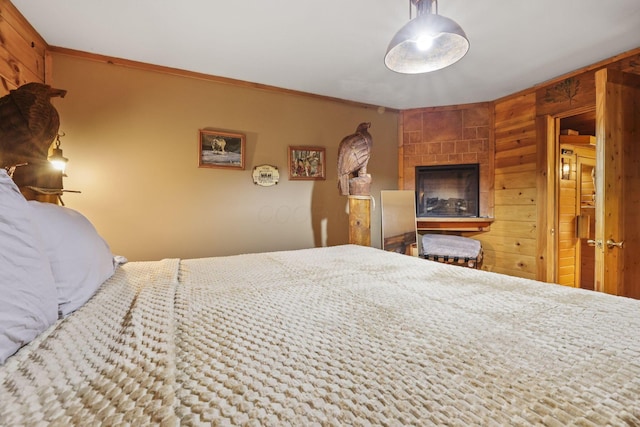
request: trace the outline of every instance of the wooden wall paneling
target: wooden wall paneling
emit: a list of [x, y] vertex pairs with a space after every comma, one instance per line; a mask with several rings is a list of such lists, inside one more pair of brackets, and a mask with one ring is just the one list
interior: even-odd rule
[[595, 104], [595, 71], [589, 71], [584, 73], [567, 77], [562, 80], [546, 86], [537, 90], [537, 114], [555, 116], [571, 110], [583, 107], [592, 106]]
[[535, 205], [531, 206], [529, 205], [497, 205], [495, 209], [496, 217], [504, 220], [518, 222], [535, 222], [537, 214]]
[[533, 168], [515, 168], [510, 168], [508, 172], [504, 172], [501, 168], [497, 168], [496, 171], [495, 181], [496, 191], [511, 189], [536, 189], [536, 177]]
[[44, 44], [40, 44], [33, 36], [27, 38], [23, 37], [24, 32], [20, 32], [15, 28], [16, 22], [12, 23], [3, 17], [0, 21], [0, 33], [2, 36], [0, 39], [3, 49], [6, 49], [14, 59], [24, 66], [23, 72], [29, 71], [33, 74], [43, 78], [44, 74], [44, 65], [43, 60], [45, 52], [45, 48]]
[[535, 95], [529, 91], [502, 99], [495, 102], [495, 112], [496, 134], [509, 129], [513, 129], [514, 124], [518, 129], [523, 121], [534, 120], [536, 115], [535, 103], [531, 103]]
[[[534, 223], [523, 221], [515, 221], [511, 219], [496, 219], [488, 232], [480, 233], [475, 237], [482, 242], [484, 254], [483, 269], [510, 275], [527, 278], [535, 279], [537, 274], [535, 253], [536, 249], [536, 239], [537, 231]], [[496, 218], [501, 218], [501, 212], [496, 212]]]
[[495, 192], [495, 203], [499, 205], [525, 205], [529, 204], [535, 206], [536, 202], [536, 188], [524, 188], [522, 189], [506, 189], [500, 190]]
[[53, 78], [53, 58], [51, 52], [47, 50], [44, 57], [44, 82], [54, 87]]
[[557, 259], [556, 255], [557, 241], [555, 226], [557, 212], [556, 211], [557, 200], [555, 164], [556, 147], [555, 140], [556, 136], [555, 121], [552, 116], [537, 116], [536, 121], [538, 153], [536, 163], [537, 217], [537, 279], [543, 281], [554, 281], [556, 276]]
[[[627, 55], [619, 55], [622, 57], [618, 60], [613, 59], [606, 64], [607, 68], [630, 73], [635, 74], [640, 74], [640, 53], [631, 52]], [[640, 47], [636, 51], [640, 52]]]
[[[640, 73], [640, 48], [633, 51], [592, 65], [512, 95], [494, 101], [491, 105], [491, 150], [494, 154], [493, 167], [495, 172], [493, 185], [494, 215], [495, 220], [488, 232], [479, 233], [472, 236], [483, 242], [485, 257], [483, 268], [512, 275], [534, 278], [545, 281], [556, 281], [558, 276], [558, 257], [566, 258], [571, 250], [557, 250], [559, 236], [571, 234], [572, 230], [554, 229], [559, 214], [556, 208], [559, 204], [555, 167], [557, 156], [555, 118], [592, 110], [595, 103], [595, 70], [613, 65], [623, 71]], [[409, 172], [409, 158], [419, 159], [417, 163], [437, 159], [436, 155], [420, 147], [419, 136], [429, 124], [423, 121], [421, 112], [458, 109], [465, 106], [449, 106], [404, 111], [404, 174]], [[413, 177], [409, 180], [405, 174], [403, 183], [413, 188]], [[567, 270], [562, 266], [562, 275]], [[530, 209], [535, 205], [535, 213]]]
[[486, 262], [491, 265], [491, 271], [498, 273], [535, 280], [536, 274], [535, 257], [527, 256], [517, 253], [508, 252], [488, 251], [484, 250], [483, 264]]
[[[558, 203], [558, 195], [554, 193], [554, 183], [556, 172], [553, 167], [556, 163], [555, 150], [556, 132], [552, 116], [565, 117], [570, 114], [576, 114], [582, 111], [591, 111], [596, 102], [596, 95], [595, 72], [599, 69], [612, 67], [637, 73], [640, 68], [640, 48], [623, 57], [607, 60], [559, 78], [540, 86], [536, 90], [536, 113], [539, 118], [538, 129], [538, 146], [539, 182], [538, 191], [540, 200], [547, 200], [539, 208], [540, 219], [538, 223], [540, 227], [539, 241], [539, 280], [556, 281], [566, 281], [569, 277], [561, 277], [567, 268], [560, 266], [561, 271], [553, 271], [554, 266], [562, 262], [556, 259], [555, 248], [559, 248], [557, 256], [561, 257], [557, 234], [553, 228], [551, 220], [555, 221], [556, 212], [551, 211]], [[582, 253], [585, 242], [575, 248], [576, 255]], [[581, 272], [579, 269], [574, 280], [579, 281]], [[590, 254], [593, 248], [584, 251]], [[587, 271], [587, 276], [591, 275], [591, 271]], [[585, 259], [586, 264], [590, 261]]]
[[496, 152], [495, 159], [495, 167], [499, 169], [510, 166], [518, 166], [530, 164], [535, 164], [537, 156], [537, 148], [535, 143], [533, 143], [528, 145], [505, 151]]
[[495, 139], [496, 151], [500, 152], [525, 146], [531, 145], [535, 146], [536, 142], [535, 139], [536, 135], [535, 122], [532, 121], [529, 126], [523, 126], [522, 123], [509, 126], [515, 126], [515, 129], [503, 130], [500, 133], [496, 132]]
[[46, 43], [10, 2], [6, 0], [0, 0], [0, 78], [1, 82], [0, 89], [0, 96], [5, 95], [8, 91], [28, 82], [45, 82], [45, 52], [47, 47]]
[[[576, 188], [575, 171], [572, 171], [569, 179], [561, 179], [559, 187], [558, 230], [558, 274], [557, 283], [567, 286], [576, 286], [576, 247], [578, 240], [576, 237]], [[570, 159], [575, 167], [576, 160], [576, 156], [563, 155], [564, 158]]]
[[487, 180], [487, 191], [485, 194], [481, 188], [481, 200], [485, 200], [487, 208], [486, 215], [495, 219], [495, 151], [496, 153], [495, 144], [495, 105], [492, 101], [488, 106], [489, 120], [488, 148], [487, 153], [489, 158], [487, 163], [489, 176]]
[[493, 111], [494, 133], [494, 168], [495, 172], [494, 185], [494, 206], [495, 220], [488, 232], [482, 234], [479, 238], [483, 243], [487, 268], [497, 272], [528, 278], [536, 278], [537, 272], [536, 254], [537, 250], [536, 235], [536, 219], [537, 215], [536, 196], [536, 153], [535, 94], [524, 94], [495, 103]]
[[483, 239], [489, 239], [495, 236], [517, 237], [531, 241], [536, 241], [537, 229], [534, 223], [526, 222], [516, 222], [499, 219], [496, 219], [491, 225], [490, 232], [482, 234]]
[[515, 233], [510, 235], [499, 235], [497, 232], [492, 234], [484, 235], [481, 238], [485, 245], [490, 244], [494, 252], [510, 253], [524, 255], [533, 259], [535, 258], [536, 252], [535, 247], [529, 244], [532, 239], [515, 235]]
[[398, 189], [401, 190], [405, 189], [404, 180], [405, 173], [404, 170], [404, 158], [405, 154], [404, 147], [404, 130], [403, 115], [402, 113], [398, 115], [398, 141], [397, 139], [398, 147], [398, 185]]
[[[640, 74], [640, 48], [562, 76], [538, 86], [495, 101], [495, 132], [496, 154], [495, 162], [496, 180], [500, 180], [499, 174], [502, 169], [527, 166], [535, 154], [525, 148], [521, 148], [513, 153], [509, 151], [515, 147], [527, 147], [526, 140], [532, 137], [536, 140], [535, 146], [537, 184], [536, 189], [538, 204], [537, 238], [538, 252], [537, 258], [538, 266], [537, 279], [551, 281], [556, 277], [554, 253], [557, 243], [557, 236], [553, 226], [556, 214], [555, 207], [558, 202], [554, 185], [555, 173], [555, 129], [553, 115], [560, 117], [570, 111], [591, 110], [595, 102], [595, 71], [605, 67]], [[533, 115], [538, 118], [535, 124], [535, 130], [523, 128], [523, 120]], [[532, 92], [537, 93], [533, 110], [527, 96]], [[496, 204], [506, 202], [500, 201], [500, 183], [496, 182]], [[500, 225], [498, 212], [491, 232], [497, 231]]]
[[27, 40], [32, 40], [36, 44], [43, 47], [47, 46], [45, 41], [25, 18], [11, 2], [10, 0], [0, 0], [0, 16], [2, 20], [7, 20], [15, 29], [21, 37]]
[[607, 68], [631, 73], [640, 74], [640, 47], [633, 50], [572, 72], [541, 85], [536, 88], [537, 96], [537, 115], [560, 115], [567, 111], [573, 110], [583, 107], [592, 108], [596, 101], [595, 72], [600, 69]]
[[[498, 177], [497, 175], [505, 175], [513, 173], [531, 173], [535, 174], [537, 170], [535, 162], [533, 163], [528, 163], [521, 165], [517, 165], [503, 166], [499, 168], [496, 168], [496, 180]], [[498, 185], [496, 182], [496, 188]]]
[[29, 69], [24, 69], [19, 62], [15, 61], [15, 59], [6, 54], [6, 53], [0, 46], [0, 79], [1, 83], [0, 88], [1, 96], [6, 95], [9, 91], [29, 82], [45, 82], [38, 75], [31, 73]]

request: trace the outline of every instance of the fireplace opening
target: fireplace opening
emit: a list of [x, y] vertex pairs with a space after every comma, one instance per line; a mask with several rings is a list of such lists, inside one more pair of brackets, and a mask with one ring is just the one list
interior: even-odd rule
[[479, 217], [479, 164], [416, 166], [416, 211], [417, 217]]

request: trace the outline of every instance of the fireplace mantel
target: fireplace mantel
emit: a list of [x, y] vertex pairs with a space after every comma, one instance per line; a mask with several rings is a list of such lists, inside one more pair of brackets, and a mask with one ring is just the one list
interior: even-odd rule
[[481, 217], [417, 217], [416, 220], [417, 229], [427, 231], [431, 230], [448, 231], [488, 231], [491, 224], [494, 220], [493, 218]]

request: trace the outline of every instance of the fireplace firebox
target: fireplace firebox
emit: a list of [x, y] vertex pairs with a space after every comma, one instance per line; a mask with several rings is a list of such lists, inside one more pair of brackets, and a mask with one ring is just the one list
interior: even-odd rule
[[416, 211], [417, 217], [479, 217], [479, 164], [416, 166]]

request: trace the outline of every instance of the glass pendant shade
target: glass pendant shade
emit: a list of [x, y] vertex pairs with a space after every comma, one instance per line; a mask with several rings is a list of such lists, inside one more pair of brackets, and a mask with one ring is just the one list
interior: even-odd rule
[[437, 14], [429, 13], [423, 13], [410, 21], [398, 31], [389, 44], [385, 58], [385, 64], [390, 70], [400, 73], [415, 74], [435, 71], [446, 67], [460, 60], [469, 51], [469, 42], [462, 28], [452, 20]]

